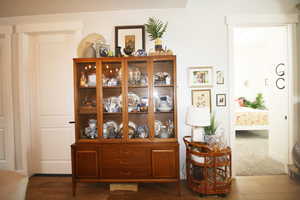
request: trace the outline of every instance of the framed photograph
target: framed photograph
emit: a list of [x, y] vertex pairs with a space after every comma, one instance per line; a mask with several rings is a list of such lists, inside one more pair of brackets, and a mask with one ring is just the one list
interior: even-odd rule
[[216, 74], [216, 83], [219, 84], [224, 84], [224, 72], [222, 71], [217, 71]]
[[142, 25], [136, 25], [132, 26], [116, 26], [115, 29], [115, 48], [120, 47], [121, 47], [122, 52], [124, 48], [129, 46], [134, 49], [134, 52], [139, 49], [144, 49], [145, 51], [145, 27]]
[[189, 73], [189, 83], [190, 87], [212, 87], [213, 83], [212, 78], [213, 80], [213, 69], [212, 67], [208, 67], [205, 66], [201, 67], [190, 67], [189, 70], [188, 75]]
[[196, 107], [209, 107], [210, 113], [211, 111], [211, 90], [209, 89], [203, 89], [201, 90], [192, 90], [192, 105]]
[[225, 107], [226, 105], [226, 94], [216, 94], [216, 106], [220, 106]]

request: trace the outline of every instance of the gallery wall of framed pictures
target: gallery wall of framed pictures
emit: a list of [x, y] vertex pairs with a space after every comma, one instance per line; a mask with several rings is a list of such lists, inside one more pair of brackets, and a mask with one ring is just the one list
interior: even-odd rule
[[[212, 102], [215, 102], [216, 107], [227, 107], [226, 97], [226, 93], [218, 93], [214, 94], [213, 90], [218, 88], [225, 84], [224, 71], [220, 70], [215, 71], [213, 66], [196, 66], [194, 67], [188, 67], [188, 82], [191, 89], [191, 102], [193, 106], [200, 107], [208, 107], [211, 112], [213, 107]], [[211, 100], [215, 98], [215, 101]]]

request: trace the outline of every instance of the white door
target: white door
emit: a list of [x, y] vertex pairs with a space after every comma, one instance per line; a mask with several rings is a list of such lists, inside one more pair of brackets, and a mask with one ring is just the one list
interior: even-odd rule
[[287, 26], [282, 26], [280, 27], [274, 27], [272, 33], [277, 39], [272, 42], [272, 56], [269, 61], [271, 61], [269, 70], [270, 78], [268, 85], [269, 89], [269, 122], [270, 126], [269, 131], [269, 155], [274, 159], [284, 164], [288, 164], [288, 144], [289, 132], [288, 123], [289, 93], [288, 95], [289, 88], [288, 84], [289, 80], [288, 45], [288, 31]]
[[12, 71], [10, 59], [10, 55], [11, 50], [10, 45], [10, 36], [6, 35], [0, 33], [0, 169], [14, 170], [15, 166], [15, 154], [14, 145], [13, 118], [12, 92], [11, 71]]
[[31, 51], [30, 54], [32, 65], [32, 109], [32, 136], [31, 140], [32, 146], [32, 164], [31, 168], [33, 173], [62, 174], [67, 174], [71, 173], [71, 159], [70, 146], [74, 141], [74, 126], [67, 123], [73, 120], [73, 65], [72, 60], [76, 49], [75, 34], [68, 32], [56, 32], [58, 33], [38, 34], [30, 36], [29, 43]]

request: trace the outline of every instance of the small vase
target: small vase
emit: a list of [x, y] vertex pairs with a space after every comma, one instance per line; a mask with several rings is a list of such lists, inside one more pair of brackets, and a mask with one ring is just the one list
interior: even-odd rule
[[116, 47], [115, 52], [115, 56], [118, 57], [122, 57], [123, 56], [121, 52], [121, 47], [117, 46], [119, 47]]
[[155, 51], [162, 51], [162, 40], [160, 38], [156, 38], [158, 39], [155, 39]]
[[133, 47], [132, 49], [129, 45], [123, 49], [124, 53], [128, 56], [132, 56], [132, 54], [134, 51]]

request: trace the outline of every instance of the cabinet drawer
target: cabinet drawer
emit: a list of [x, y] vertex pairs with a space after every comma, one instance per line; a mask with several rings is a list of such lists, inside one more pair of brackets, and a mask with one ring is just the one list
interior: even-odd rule
[[151, 175], [151, 171], [149, 167], [141, 168], [135, 168], [129, 167], [131, 168], [102, 168], [102, 172], [103, 178], [141, 178], [149, 178]]
[[150, 164], [150, 149], [146, 148], [130, 148], [126, 149], [125, 148], [122, 152], [121, 150], [121, 161], [123, 164], [135, 167], [140, 167], [149, 166]]
[[145, 167], [150, 165], [150, 149], [146, 148], [103, 148], [102, 153], [102, 164], [105, 168], [109, 166], [113, 168], [122, 166], [123, 167], [127, 167], [127, 168], [132, 166], [135, 167]]
[[115, 166], [120, 164], [120, 148], [103, 148], [102, 151], [102, 157], [101, 155], [102, 159], [102, 165], [107, 166]]

